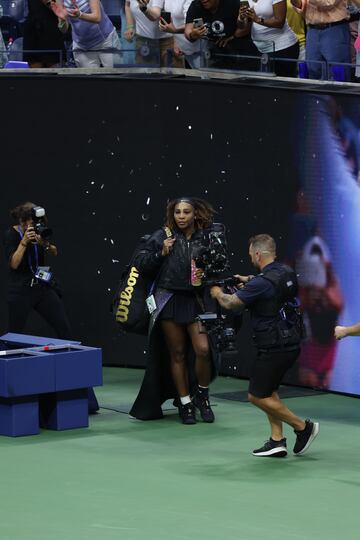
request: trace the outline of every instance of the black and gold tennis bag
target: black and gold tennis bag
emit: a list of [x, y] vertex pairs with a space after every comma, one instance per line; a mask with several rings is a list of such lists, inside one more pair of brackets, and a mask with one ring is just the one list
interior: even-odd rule
[[[142, 272], [136, 267], [134, 263], [138, 254], [142, 251], [151, 235], [146, 235], [141, 238], [132, 255], [129, 262], [122, 272], [117, 290], [113, 300], [111, 309], [116, 321], [120, 326], [123, 331], [143, 335], [147, 335], [150, 318], [150, 314], [146, 302], [150, 292], [154, 288], [154, 284], [157, 276], [150, 276]], [[167, 237], [171, 236], [171, 231], [166, 227], [164, 229]]]

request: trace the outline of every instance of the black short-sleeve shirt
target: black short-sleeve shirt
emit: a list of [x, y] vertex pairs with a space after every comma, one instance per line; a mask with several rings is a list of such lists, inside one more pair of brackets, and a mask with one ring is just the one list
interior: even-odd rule
[[[38, 245], [29, 244], [25, 252], [22, 260], [17, 269], [12, 269], [10, 266], [10, 260], [14, 252], [16, 251], [21, 240], [21, 236], [18, 231], [12, 227], [4, 233], [4, 251], [9, 270], [9, 292], [15, 292], [23, 290], [24, 288], [29, 287], [37, 265], [42, 266], [44, 265], [44, 249]], [[37, 251], [38, 257], [36, 257], [36, 249]]]
[[208, 27], [207, 39], [214, 41], [223, 38], [232, 36], [234, 34], [237, 27], [237, 21], [240, 5], [240, 0], [220, 0], [217, 11], [213, 13], [209, 10], [204, 8], [201, 0], [194, 0], [189, 7], [186, 17], [186, 23], [191, 23], [194, 19], [201, 18]]
[[[245, 305], [249, 309], [251, 316], [253, 329], [256, 330], [265, 323], [265, 324], [274, 318], [272, 317], [260, 317], [255, 315], [252, 311], [251, 306], [260, 300], [272, 298], [276, 296], [276, 291], [274, 286], [271, 282], [260, 275], [258, 275], [252, 279], [242, 288], [238, 290], [235, 294]], [[266, 269], [277, 268], [281, 264], [275, 261], [265, 267]]]

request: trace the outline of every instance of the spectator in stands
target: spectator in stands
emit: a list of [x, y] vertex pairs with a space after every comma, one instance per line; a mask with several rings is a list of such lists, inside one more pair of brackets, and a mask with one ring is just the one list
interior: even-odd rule
[[[185, 57], [191, 68], [200, 68], [201, 58], [201, 53], [200, 42], [190, 43], [184, 35], [186, 14], [190, 5], [193, 0], [153, 0], [151, 6], [144, 13], [150, 20], [159, 21], [159, 27], [161, 31], [170, 34], [174, 34], [174, 54], [175, 58], [174, 67], [184, 67], [183, 58]], [[171, 14], [171, 21], [167, 21], [161, 16], [162, 10]]]
[[4, 66], [8, 60], [8, 55], [7, 57], [5, 45], [2, 33], [0, 27], [0, 68]]
[[28, 62], [30, 68], [47, 68], [56, 67], [62, 64], [66, 59], [66, 52], [64, 44], [64, 36], [58, 27], [59, 20], [56, 14], [52, 11], [51, 6], [52, 2], [49, 0], [28, 0], [28, 15], [25, 21], [23, 47], [24, 52], [23, 59]]
[[125, 17], [126, 25], [125, 30], [123, 33], [123, 37], [129, 42], [134, 42], [135, 38], [135, 21], [130, 8], [130, 2], [126, 0], [124, 6]]
[[299, 55], [299, 60], [305, 60], [306, 31], [306, 27], [305, 22], [301, 14], [297, 12], [291, 4], [291, 0], [287, 0], [287, 21], [289, 26], [293, 31], [296, 35], [299, 42], [299, 46], [300, 50]]
[[360, 79], [360, 16], [359, 18], [360, 10], [360, 0], [352, 0], [352, 2], [357, 9], [358, 21], [357, 20], [358, 25], [358, 29], [357, 36], [355, 39], [354, 45], [356, 52], [356, 56], [355, 61], [356, 63], [355, 76], [359, 81]]
[[127, 32], [130, 40], [136, 36], [136, 64], [143, 64], [159, 65], [163, 67], [168, 65], [169, 55], [168, 50], [173, 57], [174, 46], [174, 41], [173, 36], [160, 30], [158, 21], [152, 20], [146, 15], [147, 10], [153, 6], [153, 0], [126, 0], [125, 7], [127, 26]]
[[60, 18], [59, 27], [64, 33], [71, 24], [73, 44], [72, 46], [76, 66], [90, 68], [107, 67], [112, 68], [116, 64], [120, 63], [120, 54], [114, 53], [116, 51], [120, 51], [120, 41], [116, 29], [104, 10], [100, 0], [81, 0], [77, 3], [73, 0], [59, 0], [51, 2], [51, 7], [54, 12]]
[[[351, 59], [350, 50], [350, 35], [348, 19], [347, 0], [290, 0], [293, 5], [304, 17], [307, 25], [306, 48], [306, 59], [310, 78], [315, 79], [319, 79], [326, 78], [321, 65], [311, 61], [319, 61], [335, 63], [350, 63]], [[345, 69], [345, 78], [350, 77]]]
[[[191, 42], [195, 42], [199, 40], [206, 40], [208, 51], [212, 54], [208, 63], [209, 67], [233, 69], [252, 69], [254, 66], [252, 62], [247, 60], [241, 59], [240, 55], [257, 55], [257, 50], [250, 40], [238, 39], [241, 35], [241, 29], [238, 28], [239, 0], [194, 0], [189, 7], [186, 17], [185, 32], [186, 38]], [[202, 26], [199, 23], [203, 22]]]
[[268, 53], [270, 57], [282, 60], [274, 62], [272, 67], [277, 75], [285, 77], [295, 77], [297, 72], [297, 63], [285, 60], [297, 60], [299, 56], [299, 43], [296, 35], [290, 28], [286, 19], [287, 9], [286, 0], [263, 0], [258, 3], [253, 0], [249, 0], [249, 7], [240, 7], [239, 21], [243, 24], [243, 32], [248, 34], [251, 30], [251, 36], [258, 50], [262, 53]]

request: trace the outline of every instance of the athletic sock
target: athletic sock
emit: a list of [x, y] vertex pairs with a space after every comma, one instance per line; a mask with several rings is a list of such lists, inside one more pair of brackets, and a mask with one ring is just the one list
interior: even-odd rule
[[186, 396], [180, 397], [180, 400], [182, 405], [185, 405], [192, 402], [191, 401], [190, 395], [188, 395]]

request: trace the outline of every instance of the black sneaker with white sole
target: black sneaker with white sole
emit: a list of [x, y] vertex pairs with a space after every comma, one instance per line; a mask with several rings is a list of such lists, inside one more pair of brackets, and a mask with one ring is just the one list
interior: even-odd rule
[[255, 456], [262, 457], [287, 457], [287, 452], [286, 437], [279, 441], [275, 441], [271, 438], [260, 448], [256, 449], [251, 453]]
[[294, 454], [301, 455], [305, 453], [319, 432], [319, 423], [315, 422], [311, 422], [308, 418], [305, 421], [306, 426], [304, 430], [298, 431], [294, 430], [296, 437], [296, 441], [293, 450]]

